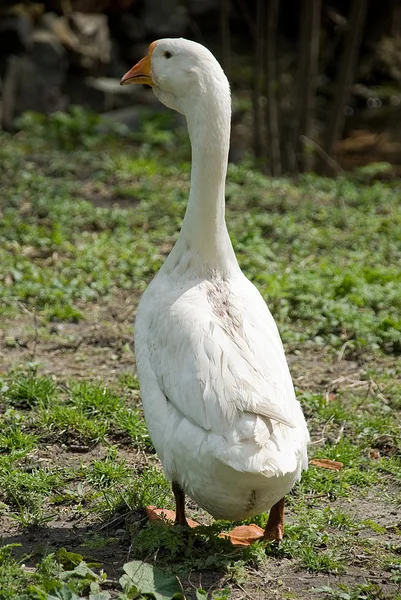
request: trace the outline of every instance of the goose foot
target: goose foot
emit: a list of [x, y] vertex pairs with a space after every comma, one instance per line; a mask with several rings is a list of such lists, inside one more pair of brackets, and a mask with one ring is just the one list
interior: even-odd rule
[[[167, 523], [171, 525], [178, 524], [176, 520], [176, 512], [168, 509], [160, 508], [153, 506], [148, 506], [144, 508], [150, 522], [161, 523]], [[192, 528], [198, 527], [201, 524], [191, 519], [187, 519], [187, 527]]]
[[247, 525], [236, 527], [227, 534], [221, 534], [221, 537], [228, 537], [233, 545], [238, 546], [247, 546], [258, 540], [273, 541], [278, 544], [283, 540], [284, 526], [284, 498], [283, 498], [271, 508], [269, 515], [268, 521], [264, 530], [254, 524]]
[[168, 509], [158, 508], [154, 506], [149, 506], [145, 508], [149, 521], [154, 522], [171, 522], [175, 525], [179, 525], [188, 528], [194, 528], [200, 525], [198, 522], [186, 518], [185, 513], [185, 493], [177, 482], [172, 482], [172, 490], [175, 498], [176, 506], [176, 512]]
[[[258, 540], [281, 542], [283, 538], [284, 528], [284, 497], [271, 508], [267, 524], [264, 530], [254, 524], [237, 526], [229, 532], [220, 534], [220, 537], [229, 539], [234, 546], [247, 546]], [[146, 507], [146, 512], [150, 521], [163, 523], [167, 522], [189, 528], [194, 528], [200, 525], [197, 521], [185, 518], [185, 495], [183, 490], [178, 484], [174, 482], [172, 487], [176, 503], [176, 511], [150, 506]]]
[[247, 546], [258, 540], [263, 539], [264, 535], [264, 531], [258, 526], [254, 524], [244, 525], [238, 526], [233, 529], [228, 533], [224, 533], [220, 534], [220, 537], [229, 538], [231, 542], [234, 546]]
[[[256, 525], [252, 524], [250, 525], [238, 526], [228, 533], [221, 533], [218, 537], [225, 538], [229, 538], [230, 542], [235, 546], [247, 546], [259, 539], [262, 539], [265, 531]], [[171, 525], [181, 525], [177, 517], [177, 512], [168, 509], [158, 508], [155, 506], [149, 506], [144, 509], [150, 522], [161, 523], [167, 523]], [[190, 528], [195, 528], [201, 525], [200, 523], [188, 518], [183, 526]]]
[[263, 539], [267, 541], [276, 541], [278, 544], [282, 541], [284, 532], [284, 505], [285, 499], [283, 498], [273, 506], [270, 511], [268, 521], [265, 528]]

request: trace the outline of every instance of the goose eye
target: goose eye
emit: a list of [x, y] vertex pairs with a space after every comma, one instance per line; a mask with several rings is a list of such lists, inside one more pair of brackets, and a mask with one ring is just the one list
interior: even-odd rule
[[164, 52], [164, 57], [167, 59], [171, 58], [172, 55], [171, 52], [167, 51]]

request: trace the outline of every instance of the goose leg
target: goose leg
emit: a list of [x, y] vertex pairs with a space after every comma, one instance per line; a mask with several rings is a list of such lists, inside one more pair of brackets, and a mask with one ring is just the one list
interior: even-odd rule
[[185, 515], [185, 494], [182, 488], [177, 482], [172, 482], [172, 489], [175, 499], [176, 507], [176, 511], [155, 507], [157, 506], [149, 506], [145, 507], [145, 511], [148, 517], [150, 522], [168, 522], [185, 527], [195, 528], [200, 524], [191, 519], [187, 519]]
[[238, 526], [232, 530], [227, 534], [221, 534], [222, 536], [229, 537], [234, 545], [246, 546], [258, 540], [273, 541], [279, 543], [283, 540], [284, 526], [284, 505], [285, 499], [283, 498], [273, 506], [270, 510], [268, 521], [264, 530], [254, 524]]
[[185, 527], [189, 527], [185, 514], [185, 494], [179, 484], [173, 481], [172, 485], [172, 489], [175, 499], [176, 504], [176, 508], [175, 525], [180, 525]]
[[276, 541], [279, 543], [282, 541], [284, 532], [284, 507], [285, 499], [283, 498], [273, 506], [270, 511], [268, 520], [263, 537], [265, 540], [272, 541]]

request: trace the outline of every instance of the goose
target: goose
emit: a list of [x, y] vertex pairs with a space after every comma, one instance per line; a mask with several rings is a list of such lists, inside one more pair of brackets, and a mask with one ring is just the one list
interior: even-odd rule
[[189, 199], [177, 242], [161, 268], [142, 296], [136, 314], [134, 339], [137, 370], [145, 418], [151, 439], [162, 464], [166, 478], [171, 482], [176, 506], [174, 517], [175, 524], [188, 527], [185, 509], [185, 494], [216, 519], [240, 521], [270, 510], [265, 529], [232, 532], [232, 540], [241, 535], [281, 542], [284, 529], [284, 498], [307, 467], [308, 430], [300, 404], [296, 398], [281, 339], [273, 317], [259, 292], [241, 271], [232, 246], [225, 221], [225, 189], [230, 137], [231, 107], [230, 87], [223, 70], [213, 54], [201, 44], [181, 38], [157, 40], [150, 45], [146, 56], [122, 77], [121, 84], [148, 84], [162, 104], [185, 115], [192, 151], [192, 163]]

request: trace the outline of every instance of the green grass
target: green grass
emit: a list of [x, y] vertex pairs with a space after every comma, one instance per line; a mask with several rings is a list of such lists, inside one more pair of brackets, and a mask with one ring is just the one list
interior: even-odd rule
[[[119, 361], [130, 354], [131, 328], [120, 335], [123, 311], [131, 321], [136, 302], [174, 243], [183, 217], [189, 185], [188, 145], [181, 134], [171, 134], [166, 116], [144, 121], [142, 134], [99, 135], [97, 118], [75, 109], [68, 115], [23, 118], [23, 130], [15, 138], [0, 132], [0, 328], [5, 330], [2, 351], [12, 367], [0, 375], [0, 518], [22, 534], [22, 549], [5, 545], [0, 552], [0, 600], [46, 600], [62, 598], [108, 600], [107, 591], [127, 600], [115, 573], [107, 584], [102, 569], [108, 547], [119, 557], [119, 567], [132, 558], [156, 565], [168, 576], [177, 574], [185, 583], [188, 572], [203, 572], [215, 578], [206, 591], [213, 600], [229, 597], [235, 585], [265, 587], [265, 575], [284, 563], [294, 577], [306, 571], [338, 582], [317, 590], [277, 588], [283, 598], [338, 598], [357, 600], [396, 598], [400, 584], [400, 528], [394, 525], [401, 500], [401, 319], [401, 183], [364, 182], [363, 171], [333, 180], [304, 174], [295, 181], [267, 179], [249, 164], [230, 165], [227, 190], [227, 221], [243, 272], [258, 286], [274, 314], [296, 370], [301, 369], [297, 391], [312, 433], [310, 456], [343, 462], [338, 472], [312, 466], [286, 500], [289, 518], [282, 546], [257, 543], [244, 550], [234, 549], [217, 535], [230, 525], [219, 521], [189, 534], [181, 529], [147, 524], [143, 510], [147, 504], [173, 508], [172, 492], [157, 463], [141, 410], [138, 381], [133, 367], [119, 368]], [[98, 308], [107, 307], [96, 322], [96, 332], [111, 326], [115, 341], [94, 337], [90, 347], [85, 327], [92, 326], [91, 316]], [[39, 539], [54, 526], [57, 532], [48, 547], [28, 545], [29, 534]], [[85, 376], [73, 376], [71, 364], [80, 366], [91, 351], [92, 362]], [[62, 351], [66, 357], [66, 371], [51, 371], [51, 361], [62, 361]], [[77, 540], [62, 537], [67, 523], [76, 526]], [[383, 574], [385, 583], [368, 580], [371, 569]], [[205, 513], [193, 510], [191, 516], [210, 523]], [[263, 514], [252, 520], [263, 527], [268, 516]], [[78, 539], [79, 524], [86, 523], [86, 534]], [[196, 600], [206, 598], [199, 583]], [[341, 579], [355, 570], [354, 582]], [[195, 598], [195, 590], [188, 586], [187, 597]], [[95, 207], [98, 199], [110, 208]], [[125, 208], [112, 206], [120, 198]], [[354, 365], [349, 381], [347, 365]], [[321, 375], [312, 374], [317, 363]]]
[[57, 386], [51, 378], [47, 377], [36, 377], [35, 373], [33, 371], [25, 373], [15, 373], [14, 377], [2, 385], [2, 397], [7, 399], [10, 405], [16, 408], [30, 408], [35, 405], [39, 405], [47, 406], [49, 402], [54, 400], [57, 395]]
[[[0, 275], [3, 312], [9, 314], [17, 310], [20, 302], [39, 312], [44, 320], [78, 321], [83, 316], [77, 303], [93, 301], [120, 288], [139, 294], [162, 263], [160, 246], [175, 239], [184, 212], [189, 182], [188, 164], [179, 165], [165, 154], [163, 144], [145, 144], [133, 153], [130, 147], [105, 149], [99, 139], [97, 151], [88, 152], [81, 148], [73, 154], [55, 150], [50, 140], [21, 135], [19, 142], [10, 143], [6, 135], [2, 133], [1, 161], [4, 209], [0, 232], [1, 248]], [[227, 198], [229, 228], [242, 267], [267, 299], [281, 327], [285, 341], [296, 344], [307, 341], [339, 348], [346, 344], [346, 353], [378, 348], [390, 353], [401, 353], [401, 275], [397, 266], [401, 259], [401, 230], [400, 187], [397, 182], [366, 185], [348, 176], [333, 181], [309, 175], [301, 176], [295, 185], [286, 180], [269, 180], [246, 165], [230, 165]], [[128, 186], [140, 201], [135, 210], [95, 208], [81, 196], [86, 185], [88, 196], [99, 194], [111, 200], [124, 185]], [[25, 160], [26, 152], [35, 152], [40, 143], [42, 169], [33, 161]], [[73, 176], [89, 178], [84, 185]], [[57, 177], [48, 176], [56, 169]]]

